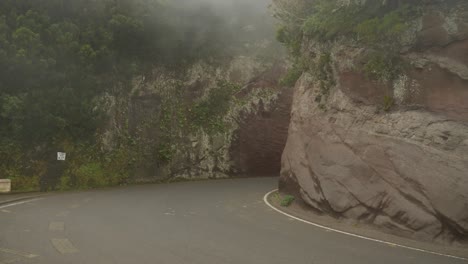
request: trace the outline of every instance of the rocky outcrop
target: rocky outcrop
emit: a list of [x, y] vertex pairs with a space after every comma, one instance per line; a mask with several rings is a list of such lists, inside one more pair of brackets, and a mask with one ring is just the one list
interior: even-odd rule
[[132, 96], [114, 104], [110, 112], [112, 120], [104, 141], [112, 148], [112, 144], [123, 136], [129, 138], [138, 155], [135, 162], [137, 167], [133, 181], [142, 182], [151, 182], [163, 179], [186, 178], [191, 179], [255, 176], [277, 176], [280, 172], [280, 163], [282, 152], [286, 143], [292, 98], [292, 89], [279, 85], [279, 77], [283, 75], [285, 68], [281, 63], [268, 62], [245, 56], [239, 56], [218, 65], [202, 62], [192, 65], [183, 71], [175, 72], [164, 68], [156, 69], [151, 74], [134, 80]]
[[[468, 242], [468, 104], [468, 60], [468, 10], [459, 7], [446, 11], [428, 11], [415, 23], [414, 38], [401, 55], [409, 65], [395, 81], [385, 83], [370, 80], [355, 67], [367, 49], [341, 43], [336, 43], [326, 49], [331, 54], [335, 86], [331, 88], [325, 102], [319, 103], [317, 99], [324, 96], [319, 82], [314, 74], [305, 73], [295, 86], [292, 115], [287, 144], [283, 154], [280, 190], [299, 195], [306, 204], [321, 212], [340, 218], [346, 218], [373, 224], [388, 231], [409, 237], [430, 240]], [[319, 54], [321, 50], [313, 50]]]

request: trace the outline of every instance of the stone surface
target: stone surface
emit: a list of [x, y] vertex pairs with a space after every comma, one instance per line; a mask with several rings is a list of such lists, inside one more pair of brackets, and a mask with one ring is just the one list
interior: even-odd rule
[[0, 193], [7, 193], [11, 192], [11, 180], [7, 179], [0, 179]]
[[[119, 139], [119, 134], [129, 133], [141, 147], [142, 152], [146, 159], [150, 158], [139, 166], [135, 175], [135, 182], [147, 182], [170, 178], [223, 178], [235, 176], [243, 177], [251, 175], [276, 176], [280, 173], [281, 155], [286, 143], [292, 98], [292, 88], [279, 86], [279, 80], [286, 70], [283, 61], [268, 62], [245, 56], [239, 56], [231, 59], [222, 65], [213, 65], [201, 62], [190, 66], [183, 75], [163, 68], [153, 70], [152, 74], [135, 80], [133, 86], [132, 97], [111, 105], [109, 112], [111, 119], [107, 135], [102, 139], [111, 147], [115, 137]], [[190, 118], [189, 107], [207, 97], [210, 91], [220, 88], [219, 81], [224, 81], [237, 85], [239, 89], [227, 104], [229, 109], [222, 119], [222, 128], [217, 131], [206, 131], [204, 127], [179, 125], [180, 119]], [[170, 161], [161, 161], [157, 155], [162, 146], [171, 149]], [[164, 113], [171, 113], [170, 119], [164, 117]], [[169, 138], [167, 130], [171, 130]]]
[[441, 238], [453, 240], [467, 240], [468, 234], [468, 149], [464, 143], [468, 138], [468, 126], [422, 111], [409, 111], [380, 115], [375, 115], [375, 107], [357, 105], [338, 89], [333, 96], [331, 110], [325, 112], [313, 104], [314, 90], [309, 81], [312, 77], [305, 75], [297, 87], [293, 105], [293, 112], [287, 145], [283, 155], [280, 189], [300, 194], [304, 201], [319, 211], [338, 217], [350, 218], [376, 224], [392, 231], [421, 238]]
[[[358, 61], [364, 51], [338, 43], [330, 48], [334, 62], [334, 77], [338, 83], [331, 90], [325, 105], [319, 105], [316, 101], [320, 88], [314, 76], [308, 73], [304, 74], [295, 86], [291, 121], [287, 144], [283, 154], [280, 190], [297, 195], [307, 204], [318, 211], [339, 218], [347, 218], [370, 223], [387, 231], [418, 239], [468, 243], [468, 117], [468, 87], [467, 76], [468, 62], [464, 55], [468, 54], [468, 42], [465, 25], [467, 17], [456, 15], [463, 11], [458, 9], [445, 14], [438, 12], [426, 14], [413, 47], [401, 55], [412, 65], [395, 82], [386, 84], [370, 81], [361, 73], [348, 66]], [[395, 105], [388, 113], [382, 110], [385, 95], [395, 98]]]

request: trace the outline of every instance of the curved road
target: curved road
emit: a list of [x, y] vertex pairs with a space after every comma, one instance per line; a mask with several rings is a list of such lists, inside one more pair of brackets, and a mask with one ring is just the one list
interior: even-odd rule
[[0, 263], [83, 264], [131, 263], [146, 264], [190, 264], [194, 263], [205, 264], [274, 264], [368, 264], [402, 264], [411, 263], [431, 264], [468, 263], [464, 261], [389, 246], [330, 232], [296, 221], [277, 213], [263, 203], [264, 193], [276, 188], [277, 178], [262, 178], [181, 183], [166, 185], [149, 185], [52, 195], [34, 201], [0, 209]]

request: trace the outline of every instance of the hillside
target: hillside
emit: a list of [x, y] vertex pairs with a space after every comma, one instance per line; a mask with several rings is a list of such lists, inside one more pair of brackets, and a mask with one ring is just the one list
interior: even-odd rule
[[[281, 47], [275, 42], [273, 21], [267, 11], [267, 1], [259, 1], [253, 4], [248, 1], [173, 1], [135, 0], [71, 1], [60, 0], [40, 1], [27, 0], [19, 1], [8, 0], [0, 2], [0, 178], [12, 179], [14, 191], [82, 189], [139, 182], [152, 182], [180, 178], [211, 178], [246, 175], [250, 172], [241, 157], [247, 152], [254, 153], [264, 145], [244, 151], [244, 143], [235, 144], [245, 119], [255, 123], [257, 112], [273, 114], [277, 105], [284, 118], [277, 133], [270, 135], [274, 145], [275, 169], [279, 171], [281, 152], [286, 140], [290, 101], [277, 97], [284, 92], [278, 81], [286, 65], [281, 61]], [[67, 162], [56, 162], [56, 152], [67, 152]], [[269, 125], [271, 118], [257, 118], [266, 122], [263, 126]], [[266, 156], [260, 163], [268, 163]]]

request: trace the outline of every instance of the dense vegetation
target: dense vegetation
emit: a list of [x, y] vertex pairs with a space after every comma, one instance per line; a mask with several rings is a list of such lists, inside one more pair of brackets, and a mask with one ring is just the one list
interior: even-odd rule
[[401, 1], [351, 1], [347, 3], [336, 0], [295, 0], [291, 1], [281, 0], [275, 0], [274, 10], [277, 18], [282, 22], [277, 34], [277, 39], [287, 47], [295, 61], [294, 76], [299, 76], [298, 69], [307, 70], [311, 69], [320, 75], [319, 79], [327, 82], [331, 82], [323, 72], [323, 67], [317, 68], [318, 64], [323, 64], [323, 58], [317, 57], [314, 62], [303, 58], [303, 45], [311, 41], [327, 46], [335, 42], [345, 40], [365, 47], [371, 51], [362, 70], [370, 78], [382, 81], [390, 81], [397, 78], [403, 66], [399, 58], [399, 52], [401, 47], [399, 39], [409, 25], [413, 17], [417, 16], [423, 3], [428, 2], [423, 0]]
[[[141, 155], [131, 137], [124, 136], [112, 151], [103, 156], [103, 149], [97, 143], [97, 136], [106, 126], [106, 96], [127, 96], [130, 91], [130, 84], [134, 76], [144, 74], [157, 66], [179, 70], [201, 59], [211, 63], [221, 63], [227, 56], [232, 56], [246, 48], [245, 42], [251, 37], [246, 29], [242, 35], [236, 34], [246, 21], [228, 21], [208, 5], [186, 8], [182, 5], [173, 5], [167, 1], [153, 0], [1, 0], [0, 8], [0, 178], [12, 178], [16, 189], [36, 189], [44, 175], [55, 177], [63, 176], [60, 180], [60, 188], [91, 187], [124, 182], [131, 168]], [[193, 119], [195, 124], [209, 123], [209, 127], [216, 128], [216, 117], [206, 116], [213, 112], [225, 111], [216, 102], [207, 100], [194, 107], [194, 111], [199, 112]], [[57, 151], [73, 152], [73, 159], [66, 168], [55, 162]], [[245, 18], [261, 20], [248, 10], [244, 10]], [[162, 159], [167, 159], [169, 155], [163, 149], [158, 152]], [[54, 187], [56, 183], [42, 182], [44, 186]]]

